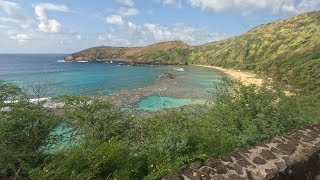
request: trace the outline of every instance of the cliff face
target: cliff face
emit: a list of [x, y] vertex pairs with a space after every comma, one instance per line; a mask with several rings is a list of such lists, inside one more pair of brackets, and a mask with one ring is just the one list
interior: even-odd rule
[[155, 52], [175, 48], [189, 48], [189, 45], [181, 41], [170, 41], [158, 43], [143, 47], [131, 47], [133, 48], [125, 47], [117, 47], [103, 46], [90, 48], [73, 54], [64, 58], [67, 61], [111, 61], [109, 60], [116, 61], [123, 61], [128, 63], [141, 64], [148, 64], [152, 62], [146, 60], [145, 55]]

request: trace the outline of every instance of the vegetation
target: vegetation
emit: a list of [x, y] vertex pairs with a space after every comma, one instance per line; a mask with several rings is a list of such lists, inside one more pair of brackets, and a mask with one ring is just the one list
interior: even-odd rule
[[19, 97], [19, 103], [3, 104], [1, 108], [10, 106], [10, 111], [1, 111], [0, 138], [1, 142], [0, 161], [1, 175], [29, 177], [33, 179], [104, 179], [108, 178], [117, 179], [158, 179], [178, 168], [194, 161], [202, 161], [210, 157], [216, 157], [248, 145], [252, 145], [256, 142], [269, 139], [305, 125], [319, 122], [319, 112], [315, 110], [320, 107], [319, 102], [303, 96], [285, 97], [280, 88], [274, 87], [271, 91], [269, 83], [259, 87], [253, 85], [245, 86], [230, 80], [224, 80], [224, 83], [218, 86], [219, 90], [214, 104], [195, 106], [196, 110], [190, 112], [190, 108], [168, 110], [165, 114], [146, 117], [134, 116], [118, 109], [107, 102], [97, 98], [82, 96], [71, 96], [65, 97], [65, 104], [59, 117], [63, 117], [62, 122], [70, 124], [83, 136], [82, 140], [76, 145], [54, 154], [46, 154], [41, 150], [54, 127], [58, 124], [53, 113], [37, 104], [31, 104], [26, 101], [19, 88], [4, 82], [0, 83], [1, 87], [8, 87], [1, 92], [8, 95], [3, 99], [12, 99]]
[[[253, 70], [275, 78], [300, 90], [296, 96], [288, 97], [284, 95], [282, 88], [274, 84], [265, 84], [259, 87], [254, 85], [245, 86], [227, 79], [219, 86], [214, 103], [192, 107], [169, 110], [164, 114], [145, 117], [137, 116], [121, 111], [110, 103], [94, 97], [78, 96], [67, 96], [64, 100], [65, 106], [57, 113], [42, 107], [41, 103], [33, 104], [28, 102], [28, 96], [19, 88], [9, 83], [0, 81], [0, 176], [28, 177], [34, 179], [158, 179], [180, 167], [195, 161], [202, 161], [210, 157], [216, 157], [230, 152], [242, 147], [280, 135], [302, 126], [320, 122], [320, 40], [320, 12], [313, 12], [265, 25], [262, 25], [241, 36], [222, 41], [199, 46], [192, 49], [176, 48], [151, 53], [144, 56], [147, 61], [165, 62], [169, 64], [175, 62], [192, 64], [196, 63], [218, 65], [242, 69]], [[72, 125], [82, 138], [77, 144], [54, 154], [47, 154], [43, 149], [49, 139], [60, 140], [51, 136], [50, 132], [60, 123], [66, 123]]]
[[143, 56], [143, 62], [146, 63], [150, 62], [149, 63], [168, 64], [185, 64], [189, 63], [185, 60], [189, 59], [191, 51], [189, 48], [169, 48], [171, 49], [157, 51], [155, 52], [147, 53], [147, 54]]
[[255, 71], [261, 75], [273, 78], [288, 85], [295, 86], [290, 90], [297, 90], [303, 93], [316, 93], [320, 99], [320, 11], [308, 13], [271, 23], [259, 26], [240, 36], [221, 41], [206, 44], [194, 47], [184, 54], [179, 53], [180, 49], [171, 49], [167, 51], [163, 51], [155, 52], [145, 58], [154, 58], [155, 61], [171, 62], [173, 59], [183, 64], [200, 64], [222, 66], [224, 67]]
[[140, 61], [142, 57], [149, 53], [168, 49], [173, 48], [187, 48], [190, 46], [185, 43], [181, 41], [167, 41], [165, 42], [161, 42], [153, 44], [147, 46], [137, 47], [116, 47], [104, 46], [94, 47], [77, 52], [69, 56], [65, 57], [66, 62], [67, 61], [80, 61], [78, 60], [94, 61], [98, 60], [99, 61], [111, 60], [118, 61], [120, 60], [127, 61], [129, 64], [132, 60], [134, 64], [137, 63], [144, 63]]
[[[0, 175], [11, 176], [28, 176], [29, 171], [37, 167], [42, 164], [47, 156], [41, 151], [44, 141], [47, 139], [50, 132], [57, 124], [55, 117], [52, 112], [44, 108], [39, 104], [32, 104], [28, 102], [26, 97], [22, 90], [14, 85], [0, 81], [1, 92], [0, 95], [1, 99], [0, 110]], [[12, 103], [8, 102], [4, 104], [4, 101], [11, 101]]]

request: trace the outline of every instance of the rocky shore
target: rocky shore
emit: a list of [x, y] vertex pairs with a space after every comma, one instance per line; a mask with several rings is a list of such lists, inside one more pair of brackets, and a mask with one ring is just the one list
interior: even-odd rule
[[173, 72], [167, 72], [160, 75], [154, 84], [145, 87], [134, 89], [120, 91], [120, 92], [112, 95], [104, 96], [104, 99], [112, 101], [116, 106], [124, 108], [132, 108], [140, 101], [144, 98], [151, 96], [160, 96], [171, 97], [179, 99], [184, 99], [207, 100], [212, 98], [212, 94], [208, 92], [209, 93], [200, 93], [198, 88], [194, 87], [190, 85], [179, 82], [179, 76]]
[[[182, 82], [178, 71], [174, 68], [163, 73], [159, 75], [154, 83], [148, 86], [134, 89], [124, 90], [114, 94], [102, 96], [99, 96], [99, 98], [110, 101], [116, 106], [120, 108], [127, 108], [133, 110], [140, 101], [150, 96], [154, 96], [171, 97], [177, 99], [182, 99], [205, 100], [209, 100], [213, 98], [212, 92], [208, 92], [201, 87], [195, 87], [191, 84]], [[64, 104], [61, 102], [55, 102], [48, 98], [43, 104], [44, 107], [52, 109], [58, 109], [62, 108]]]

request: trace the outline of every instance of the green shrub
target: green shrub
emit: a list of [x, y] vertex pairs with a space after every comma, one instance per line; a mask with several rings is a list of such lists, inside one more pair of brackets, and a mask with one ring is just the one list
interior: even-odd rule
[[[305, 125], [319, 122], [319, 114], [317, 110], [320, 106], [319, 102], [314, 99], [315, 95], [309, 96], [302, 96], [286, 97], [279, 86], [272, 84], [265, 84], [260, 87], [254, 85], [248, 86], [241, 85], [240, 83], [225, 79], [222, 84], [218, 85], [214, 102], [208, 104], [168, 110], [164, 113], [143, 117], [139, 116], [131, 116], [113, 106], [109, 102], [96, 98], [72, 96], [66, 97], [62, 114], [67, 122], [71, 123], [76, 129], [82, 132], [85, 138], [76, 146], [44, 159], [45, 155], [41, 154], [36, 154], [41, 159], [36, 162], [32, 162], [32, 166], [28, 166], [25, 175], [31, 174], [31, 178], [38, 179], [104, 179], [108, 178], [119, 179], [159, 179], [181, 167], [196, 161], [204, 161], [210, 157], [218, 157], [245, 146], [252, 145], [257, 142], [269, 139]], [[48, 112], [38, 107], [43, 112]]]
[[64, 104], [62, 115], [68, 123], [76, 127], [75, 130], [82, 132], [88, 138], [93, 138], [98, 140], [102, 142], [108, 141], [111, 137], [124, 138], [126, 135], [126, 130], [130, 129], [131, 123], [131, 119], [114, 106], [108, 101], [103, 100], [99, 98], [93, 98], [86, 96], [66, 96], [64, 99], [65, 106]]
[[[294, 101], [292, 97], [286, 97], [282, 91], [274, 85], [272, 86], [265, 84], [261, 87], [255, 86], [256, 85], [245, 86], [235, 82], [232, 93], [221, 93], [217, 95], [217, 99], [212, 107], [210, 111], [210, 117], [214, 118], [218, 129], [223, 132], [230, 134], [237, 145], [239, 147], [272, 138], [272, 137], [283, 134], [305, 124], [307, 120], [303, 114], [298, 101]], [[224, 92], [220, 88], [220, 92]]]
[[126, 142], [112, 138], [107, 142], [96, 142], [93, 140], [84, 144], [57, 154], [51, 162], [46, 166], [34, 169], [31, 177], [34, 179], [55, 179], [59, 180], [66, 179], [112, 179], [141, 179], [145, 175], [146, 171], [143, 158], [131, 153], [132, 151]]
[[[11, 84], [0, 82], [1, 92], [1, 103], [0, 109], [4, 108], [8, 108], [10, 109], [0, 111], [0, 174], [6, 176], [14, 176], [16, 177], [23, 176], [27, 177], [30, 170], [42, 164], [47, 155], [42, 153], [41, 148], [44, 144], [50, 132], [57, 124], [57, 122], [52, 112], [38, 105], [32, 104], [25, 99], [21, 89]], [[3, 103], [3, 100], [9, 100], [19, 100], [19, 102], [11, 103]]]

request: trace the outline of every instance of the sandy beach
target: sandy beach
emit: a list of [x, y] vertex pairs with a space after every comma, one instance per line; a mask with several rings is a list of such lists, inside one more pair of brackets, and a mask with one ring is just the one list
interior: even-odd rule
[[241, 71], [232, 69], [227, 69], [220, 67], [216, 66], [200, 65], [194, 65], [192, 66], [205, 67], [215, 69], [216, 69], [230, 76], [239, 81], [245, 85], [256, 84], [254, 85], [261, 86], [263, 82], [263, 79], [259, 77], [255, 74], [254, 73], [246, 72]]
[[[216, 66], [200, 65], [194, 65], [192, 66], [204, 67], [209, 68], [216, 69], [230, 76], [239, 81], [243, 84], [247, 86], [253, 84], [259, 86], [261, 86], [263, 83], [263, 79], [259, 77], [257, 76], [259, 75], [249, 72], [231, 69], [227, 69], [220, 67]], [[283, 91], [286, 96], [293, 96], [296, 94], [294, 93], [286, 90], [284, 91]]]

